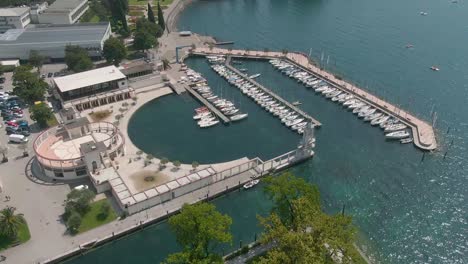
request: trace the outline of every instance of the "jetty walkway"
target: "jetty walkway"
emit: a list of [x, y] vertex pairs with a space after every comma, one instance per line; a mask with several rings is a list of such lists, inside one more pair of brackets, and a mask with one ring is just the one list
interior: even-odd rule
[[242, 73], [230, 64], [231, 58], [229, 55], [227, 59], [226, 58], [225, 66], [252, 84], [259, 88], [272, 97], [297, 113], [302, 116], [307, 120], [311, 121], [315, 127], [320, 127], [322, 124], [317, 120], [312, 117], [305, 112], [300, 109], [270, 90], [249, 77], [243, 73]]
[[230, 122], [230, 119], [224, 115], [224, 114], [211, 104], [208, 100], [203, 97], [197, 92], [192, 88], [189, 86], [185, 86], [186, 90], [188, 91], [212, 112], [218, 116], [225, 124]]
[[333, 84], [339, 88], [355, 96], [379, 109], [381, 111], [391, 115], [399, 119], [411, 128], [413, 133], [414, 143], [418, 148], [425, 150], [435, 150], [437, 147], [437, 143], [434, 130], [432, 125], [420, 119], [408, 112], [378, 97], [352, 84], [334, 76], [333, 74], [321, 69], [313, 64], [313, 62], [305, 54], [296, 52], [286, 52], [288, 53], [269, 51], [256, 51], [229, 49], [199, 47], [191, 50], [191, 54], [202, 55], [222, 55], [243, 58], [266, 59], [281, 59], [286, 60], [295, 65]]

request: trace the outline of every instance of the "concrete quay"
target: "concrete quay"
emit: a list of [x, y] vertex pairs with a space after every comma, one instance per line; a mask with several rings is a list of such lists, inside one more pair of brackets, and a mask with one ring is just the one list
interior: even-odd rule
[[220, 55], [244, 58], [269, 59], [281, 59], [286, 60], [303, 69], [333, 84], [339, 88], [355, 96], [379, 109], [381, 111], [398, 118], [412, 129], [414, 141], [414, 145], [423, 150], [431, 151], [437, 149], [437, 143], [435, 133], [432, 125], [427, 122], [422, 120], [408, 112], [356, 86], [333, 75], [333, 74], [321, 69], [313, 64], [313, 62], [305, 54], [297, 52], [286, 52], [288, 53], [269, 51], [257, 51], [226, 49], [216, 48], [198, 47], [190, 51], [192, 54], [201, 55]]

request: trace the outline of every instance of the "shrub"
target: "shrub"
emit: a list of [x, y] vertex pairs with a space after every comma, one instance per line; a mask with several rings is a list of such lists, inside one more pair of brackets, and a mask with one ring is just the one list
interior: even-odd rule
[[98, 111], [95, 112], [89, 114], [93, 120], [94, 121], [100, 121], [106, 118], [111, 115], [112, 112], [109, 110], [102, 110]]
[[110, 207], [109, 203], [107, 202], [103, 203], [102, 203], [99, 209], [99, 211], [98, 218], [101, 219], [106, 219], [108, 216], [111, 208]]
[[81, 222], [82, 220], [80, 215], [76, 212], [73, 212], [68, 219], [66, 223], [69, 231], [73, 234], [77, 233], [79, 226], [80, 228]]

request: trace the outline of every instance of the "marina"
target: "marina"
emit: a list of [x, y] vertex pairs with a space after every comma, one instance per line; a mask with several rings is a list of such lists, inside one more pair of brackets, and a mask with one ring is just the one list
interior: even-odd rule
[[196, 91], [191, 87], [189, 86], [185, 86], [186, 90], [191, 94], [201, 103], [205, 106], [213, 113], [225, 123], [229, 123], [230, 121], [231, 120], [227, 117], [210, 102], [206, 99], [203, 97]]
[[[282, 60], [306, 72], [311, 75], [315, 76], [339, 90], [353, 96], [360, 101], [353, 105], [352, 108], [362, 107], [366, 105], [372, 106], [380, 112], [392, 117], [410, 128], [413, 136], [413, 141], [414, 145], [423, 150], [435, 150], [437, 146], [435, 135], [432, 125], [418, 118], [394, 105], [387, 102], [345, 81], [338, 78], [332, 74], [319, 68], [303, 53], [289, 52], [285, 53], [281, 52], [263, 51], [233, 50], [214, 48], [196, 48], [190, 51], [193, 55], [210, 56], [227, 56], [227, 62], [230, 57], [235, 58], [245, 58], [275, 60]], [[255, 84], [254, 80], [248, 80]], [[243, 74], [237, 71], [236, 74]], [[327, 92], [331, 92], [329, 89]]]

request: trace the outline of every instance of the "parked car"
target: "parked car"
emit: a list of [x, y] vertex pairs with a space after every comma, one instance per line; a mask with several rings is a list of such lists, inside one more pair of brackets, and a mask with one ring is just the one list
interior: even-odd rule
[[17, 122], [16, 124], [16, 120], [8, 120], [10, 121], [6, 121], [6, 125], [9, 126], [18, 127], [19, 125]]
[[53, 73], [49, 72], [47, 75], [48, 78], [51, 78], [53, 75]]
[[45, 73], [44, 75], [43, 73], [41, 76], [41, 79], [45, 79], [46, 77]]
[[15, 143], [24, 143], [28, 141], [28, 138], [26, 136], [17, 134], [12, 134], [10, 135], [9, 136], [9, 141]]
[[14, 117], [19, 118], [23, 118], [23, 114], [21, 113], [14, 112], [13, 115]]
[[84, 190], [88, 189], [88, 186], [86, 185], [79, 185], [73, 188], [76, 190]]
[[3, 119], [3, 120], [5, 124], [9, 121], [13, 121], [16, 119], [11, 115], [6, 115], [8, 116], [4, 116]]
[[60, 73], [58, 72], [54, 72], [53, 76], [56, 77], [60, 75]]
[[15, 127], [7, 126], [5, 129], [7, 134], [9, 135], [12, 134], [18, 134], [26, 136], [29, 136], [31, 134], [29, 128], [21, 127]]

